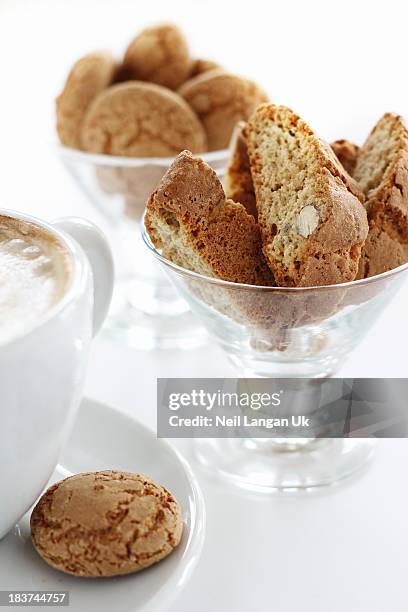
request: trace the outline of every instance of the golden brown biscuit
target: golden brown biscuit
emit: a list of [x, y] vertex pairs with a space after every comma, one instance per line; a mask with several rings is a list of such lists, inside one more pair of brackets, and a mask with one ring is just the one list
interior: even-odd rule
[[204, 275], [234, 282], [263, 285], [273, 284], [272, 275], [262, 255], [262, 247], [259, 229], [253, 217], [247, 214], [243, 206], [226, 199], [222, 186], [215, 172], [203, 160], [193, 157], [187, 150], [179, 154], [148, 201], [145, 219], [146, 227], [155, 246], [162, 249], [164, 257], [185, 268]]
[[252, 81], [229, 73], [221, 69], [209, 71], [190, 79], [180, 87], [179, 92], [201, 119], [207, 134], [209, 151], [222, 149], [227, 147], [230, 141], [234, 126], [239, 120], [246, 120], [256, 107], [262, 102], [267, 100], [266, 94]]
[[31, 514], [31, 530], [34, 547], [43, 559], [54, 568], [73, 575], [87, 577], [115, 576], [139, 571], [161, 560], [173, 551], [180, 541], [183, 527], [180, 507], [174, 497], [165, 488], [138, 474], [115, 471], [102, 471], [77, 474], [52, 485], [41, 497]]
[[387, 112], [374, 127], [360, 151], [354, 172], [354, 176], [366, 194], [366, 206], [370, 230], [362, 254], [359, 272], [359, 278], [373, 276], [400, 266], [408, 261], [408, 129], [403, 117]]
[[244, 133], [246, 123], [242, 121], [237, 124], [234, 130], [230, 145], [230, 159], [225, 178], [225, 184], [226, 196], [234, 201], [242, 204], [246, 209], [249, 214], [253, 215], [256, 221], [258, 216], [257, 211], [254, 187], [251, 172], [246, 141]]
[[346, 171], [352, 176], [356, 165], [357, 158], [359, 151], [359, 146], [345, 139], [341, 139], [336, 141], [331, 144], [331, 147], [340, 162], [343, 166]]
[[368, 232], [368, 227], [366, 211], [356, 196], [364, 197], [355, 181], [346, 173], [329, 146], [319, 139], [305, 122], [288, 108], [271, 104], [263, 104], [258, 108], [249, 121], [245, 132], [257, 202], [258, 218], [263, 240], [263, 250], [278, 284], [282, 286], [315, 286], [339, 283], [353, 280], [356, 276], [362, 247]]
[[115, 69], [115, 62], [111, 54], [107, 52], [95, 52], [80, 58], [73, 66], [69, 74], [63, 90], [56, 100], [57, 132], [61, 143], [69, 147], [80, 148], [80, 132], [83, 119], [91, 101], [104, 89], [109, 86], [114, 77]]
[[146, 157], [161, 157], [174, 156], [186, 147], [195, 152], [205, 151], [207, 146], [205, 132], [196, 115], [179, 95], [161, 86], [135, 81], [115, 85], [100, 93], [90, 106], [83, 122], [81, 133], [81, 141], [84, 149], [91, 152], [123, 156]]
[[173, 89], [177, 89], [188, 77], [192, 68], [192, 61], [186, 40], [179, 28], [172, 24], [162, 24], [143, 30], [130, 44], [125, 53], [123, 64], [124, 69], [130, 78], [147, 81]]

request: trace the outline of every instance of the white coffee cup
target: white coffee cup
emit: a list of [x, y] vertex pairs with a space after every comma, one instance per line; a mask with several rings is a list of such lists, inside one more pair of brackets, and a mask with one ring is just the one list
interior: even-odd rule
[[70, 275], [60, 299], [33, 323], [19, 327], [20, 332], [0, 343], [0, 539], [32, 505], [46, 484], [57, 464], [61, 447], [73, 421], [81, 398], [91, 340], [102, 324], [108, 310], [112, 293], [114, 276], [112, 256], [104, 235], [90, 222], [77, 218], [64, 218], [50, 224], [13, 211], [0, 211], [0, 215], [33, 224], [59, 241], [70, 262]]

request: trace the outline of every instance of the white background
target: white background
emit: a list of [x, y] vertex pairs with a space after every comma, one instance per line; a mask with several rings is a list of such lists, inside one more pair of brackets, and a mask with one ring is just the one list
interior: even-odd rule
[[[81, 214], [98, 222], [96, 214], [55, 159], [50, 145], [54, 140], [54, 99], [72, 62], [84, 52], [107, 46], [120, 55], [130, 38], [147, 23], [171, 19], [185, 28], [195, 55], [215, 59], [229, 68], [260, 81], [274, 101], [292, 106], [327, 140], [346, 137], [361, 143], [381, 113], [391, 110], [408, 115], [407, 56], [407, 13], [403, 2], [315, 2], [205, 1], [37, 0], [0, 0], [0, 207], [15, 208], [47, 219], [66, 214]], [[358, 479], [329, 493], [305, 498], [263, 498], [245, 495], [197, 470], [208, 504], [208, 531], [203, 556], [193, 579], [172, 609], [182, 612], [216, 610], [291, 612], [298, 609], [326, 612], [404, 612], [408, 609], [407, 576], [407, 441], [382, 442], [375, 464]], [[100, 336], [93, 345], [86, 393], [132, 414], [154, 428], [155, 422], [155, 376], [226, 376], [236, 374], [217, 347], [185, 353], [161, 352], [145, 353], [108, 342]], [[407, 290], [406, 286], [342, 369], [342, 376], [408, 376]], [[177, 443], [189, 456], [189, 444]]]

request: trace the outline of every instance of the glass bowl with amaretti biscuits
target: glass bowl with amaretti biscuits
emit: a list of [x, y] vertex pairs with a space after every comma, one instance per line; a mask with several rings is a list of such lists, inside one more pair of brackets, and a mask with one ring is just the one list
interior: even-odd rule
[[[224, 185], [205, 161], [185, 150], [179, 155], [152, 194], [145, 213], [143, 237], [148, 250], [162, 266], [196, 315], [236, 367], [238, 377], [267, 377], [270, 385], [281, 378], [292, 378], [314, 387], [334, 374], [375, 323], [408, 276], [408, 131], [402, 117], [387, 112], [377, 123], [361, 148], [346, 141], [326, 145], [299, 116], [287, 107], [265, 103], [260, 105], [245, 124], [237, 125]], [[328, 439], [320, 434], [299, 440], [291, 438], [242, 439], [238, 437], [194, 440], [199, 460], [243, 486], [264, 490], [311, 488], [329, 484], [358, 470], [372, 454], [373, 440], [352, 438]], [[314, 409], [305, 402], [305, 411]]]
[[56, 101], [57, 131], [60, 142], [57, 151], [64, 166], [105, 220], [116, 262], [117, 278], [111, 312], [104, 329], [112, 336], [141, 348], [190, 348], [207, 341], [207, 334], [155, 262], [147, 255], [140, 238], [139, 224], [148, 198], [178, 153], [185, 149], [200, 155], [222, 178], [228, 159], [228, 146], [234, 126], [238, 121], [247, 119], [256, 106], [268, 98], [262, 89], [249, 79], [231, 73], [212, 60], [194, 58], [184, 35], [175, 24], [163, 23], [144, 29], [132, 40], [119, 63], [109, 52], [99, 51], [85, 55], [74, 64]]

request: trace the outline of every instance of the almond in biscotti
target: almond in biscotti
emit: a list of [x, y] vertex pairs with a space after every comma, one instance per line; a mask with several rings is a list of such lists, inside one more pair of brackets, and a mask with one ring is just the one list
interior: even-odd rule
[[319, 213], [317, 208], [309, 204], [301, 210], [296, 218], [296, 228], [298, 233], [305, 238], [309, 237], [317, 228], [319, 224], [320, 218]]
[[377, 123], [360, 151], [354, 172], [354, 176], [366, 194], [366, 206], [370, 230], [362, 254], [359, 273], [360, 277], [373, 276], [400, 266], [408, 261], [408, 128], [401, 116], [387, 113]]
[[194, 157], [187, 151], [183, 151], [177, 157], [148, 201], [145, 219], [145, 225], [155, 246], [161, 249], [165, 257], [180, 266], [203, 275], [238, 283], [257, 285], [273, 285], [273, 278], [262, 253], [262, 246], [259, 228], [252, 215], [248, 214], [242, 205], [226, 199], [222, 186], [215, 172], [202, 160]]
[[286, 107], [264, 104], [258, 108], [250, 119], [245, 131], [258, 211], [258, 221], [261, 229], [264, 253], [279, 285], [286, 286], [312, 286], [339, 283], [352, 280], [356, 277], [361, 250], [368, 231], [367, 215], [361, 201], [364, 197], [356, 182], [346, 173], [329, 146], [318, 138], [303, 120]]

